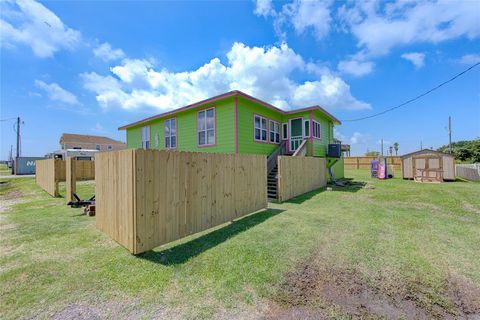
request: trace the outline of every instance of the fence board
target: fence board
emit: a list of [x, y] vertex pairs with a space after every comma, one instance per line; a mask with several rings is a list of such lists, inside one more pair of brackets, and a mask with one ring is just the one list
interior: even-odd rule
[[134, 254], [147, 251], [155, 247], [227, 222], [250, 213], [267, 207], [266, 181], [266, 157], [259, 155], [227, 155], [223, 154], [132, 149], [96, 154], [96, 226]]
[[44, 160], [36, 160], [36, 184], [40, 186], [44, 190], [51, 195], [55, 197], [59, 196], [58, 187], [58, 173], [61, 166], [61, 160], [51, 159], [46, 159]]
[[456, 174], [458, 176], [464, 179], [474, 181], [480, 181], [480, 164], [457, 164], [455, 168]]
[[326, 162], [325, 158], [307, 157], [298, 157], [278, 156], [278, 198], [280, 202], [282, 202], [299, 195], [325, 186], [327, 181], [326, 172]]
[[[347, 157], [343, 160], [345, 160], [344, 165], [346, 169], [370, 169], [370, 162], [373, 160], [377, 159], [377, 157], [369, 157], [366, 156], [362, 157]], [[402, 162], [401, 157], [397, 156], [393, 156], [393, 157], [388, 156], [387, 159], [389, 165], [394, 165], [394, 169], [397, 170], [401, 171], [402, 169]]]

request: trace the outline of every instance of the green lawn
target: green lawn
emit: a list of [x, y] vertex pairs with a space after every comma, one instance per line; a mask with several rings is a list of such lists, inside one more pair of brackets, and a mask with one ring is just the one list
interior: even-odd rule
[[0, 176], [11, 175], [11, 168], [10, 170], [6, 164], [0, 164]]
[[[366, 171], [347, 171], [346, 175], [355, 179], [350, 187], [315, 191], [283, 204], [271, 204], [268, 210], [256, 213], [232, 223], [175, 242], [139, 256], [133, 256], [95, 228], [95, 218], [82, 215], [82, 210], [67, 207], [63, 198], [54, 199], [37, 187], [32, 178], [11, 179], [0, 185], [1, 214], [0, 319], [70, 317], [77, 314], [89, 318], [212, 318], [225, 319], [280, 318], [293, 319], [320, 314], [327, 318], [395, 318], [413, 314], [419, 318], [480, 316], [480, 183], [458, 182], [439, 184], [423, 184], [397, 179], [382, 181], [370, 179]], [[78, 189], [84, 199], [94, 193], [93, 183], [81, 183]]]

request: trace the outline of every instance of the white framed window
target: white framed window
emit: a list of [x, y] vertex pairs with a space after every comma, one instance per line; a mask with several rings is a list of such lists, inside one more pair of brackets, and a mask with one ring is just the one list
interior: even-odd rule
[[150, 147], [150, 126], [145, 126], [141, 128], [141, 132], [142, 146], [143, 149], [149, 149]]
[[267, 119], [258, 115], [254, 115], [254, 140], [257, 141], [261, 141], [266, 142], [267, 140]]
[[208, 109], [202, 110], [197, 113], [197, 140], [198, 146], [207, 146], [214, 145], [215, 143], [216, 132], [215, 131], [215, 108], [210, 108]]
[[101, 148], [100, 144], [96, 144], [95, 149], [99, 151], [101, 150]]
[[164, 126], [165, 138], [165, 148], [168, 149], [172, 149], [176, 148], [177, 144], [177, 131], [176, 118], [173, 118], [165, 120]]
[[269, 141], [273, 143], [280, 143], [280, 125], [278, 122], [271, 120], [269, 122]]
[[288, 125], [287, 123], [283, 123], [282, 126], [282, 139], [284, 140], [288, 140]]
[[313, 137], [319, 139], [321, 139], [321, 126], [319, 122], [315, 121], [313, 121], [312, 128]]
[[112, 150], [112, 145], [108, 145], [107, 149], [108, 147], [108, 150]]
[[304, 137], [310, 137], [310, 120], [304, 120]]

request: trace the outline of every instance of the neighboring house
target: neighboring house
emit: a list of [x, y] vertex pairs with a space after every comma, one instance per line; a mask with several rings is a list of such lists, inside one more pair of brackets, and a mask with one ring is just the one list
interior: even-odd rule
[[[286, 111], [239, 91], [232, 91], [178, 109], [151, 117], [120, 127], [119, 130], [126, 130], [127, 144], [128, 148], [136, 148], [169, 149], [185, 151], [255, 154], [263, 154], [269, 157], [268, 166], [269, 180], [276, 170], [276, 155], [281, 154], [293, 155], [295, 153], [308, 156], [326, 157], [328, 145], [334, 142], [333, 127], [340, 124], [339, 120], [319, 106], [313, 106], [294, 110]], [[274, 190], [269, 190], [269, 197], [276, 197], [276, 185]]]
[[262, 154], [269, 155], [285, 140], [286, 154], [293, 154], [305, 139], [306, 155], [325, 157], [328, 144], [333, 142], [333, 127], [341, 122], [318, 105], [289, 111], [284, 111], [269, 104], [239, 91], [233, 91], [215, 97], [123, 126], [118, 130], [126, 130], [128, 148], [175, 149], [185, 151]]
[[119, 141], [107, 137], [101, 136], [85, 135], [65, 133], [61, 136], [60, 140], [61, 150], [74, 149], [82, 149], [102, 151], [110, 151], [126, 149], [126, 143]]

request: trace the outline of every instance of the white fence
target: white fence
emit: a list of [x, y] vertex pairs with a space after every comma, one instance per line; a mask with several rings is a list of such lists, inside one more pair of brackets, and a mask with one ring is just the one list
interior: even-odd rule
[[480, 164], [457, 164], [456, 167], [456, 175], [464, 179], [474, 181], [480, 181]]

